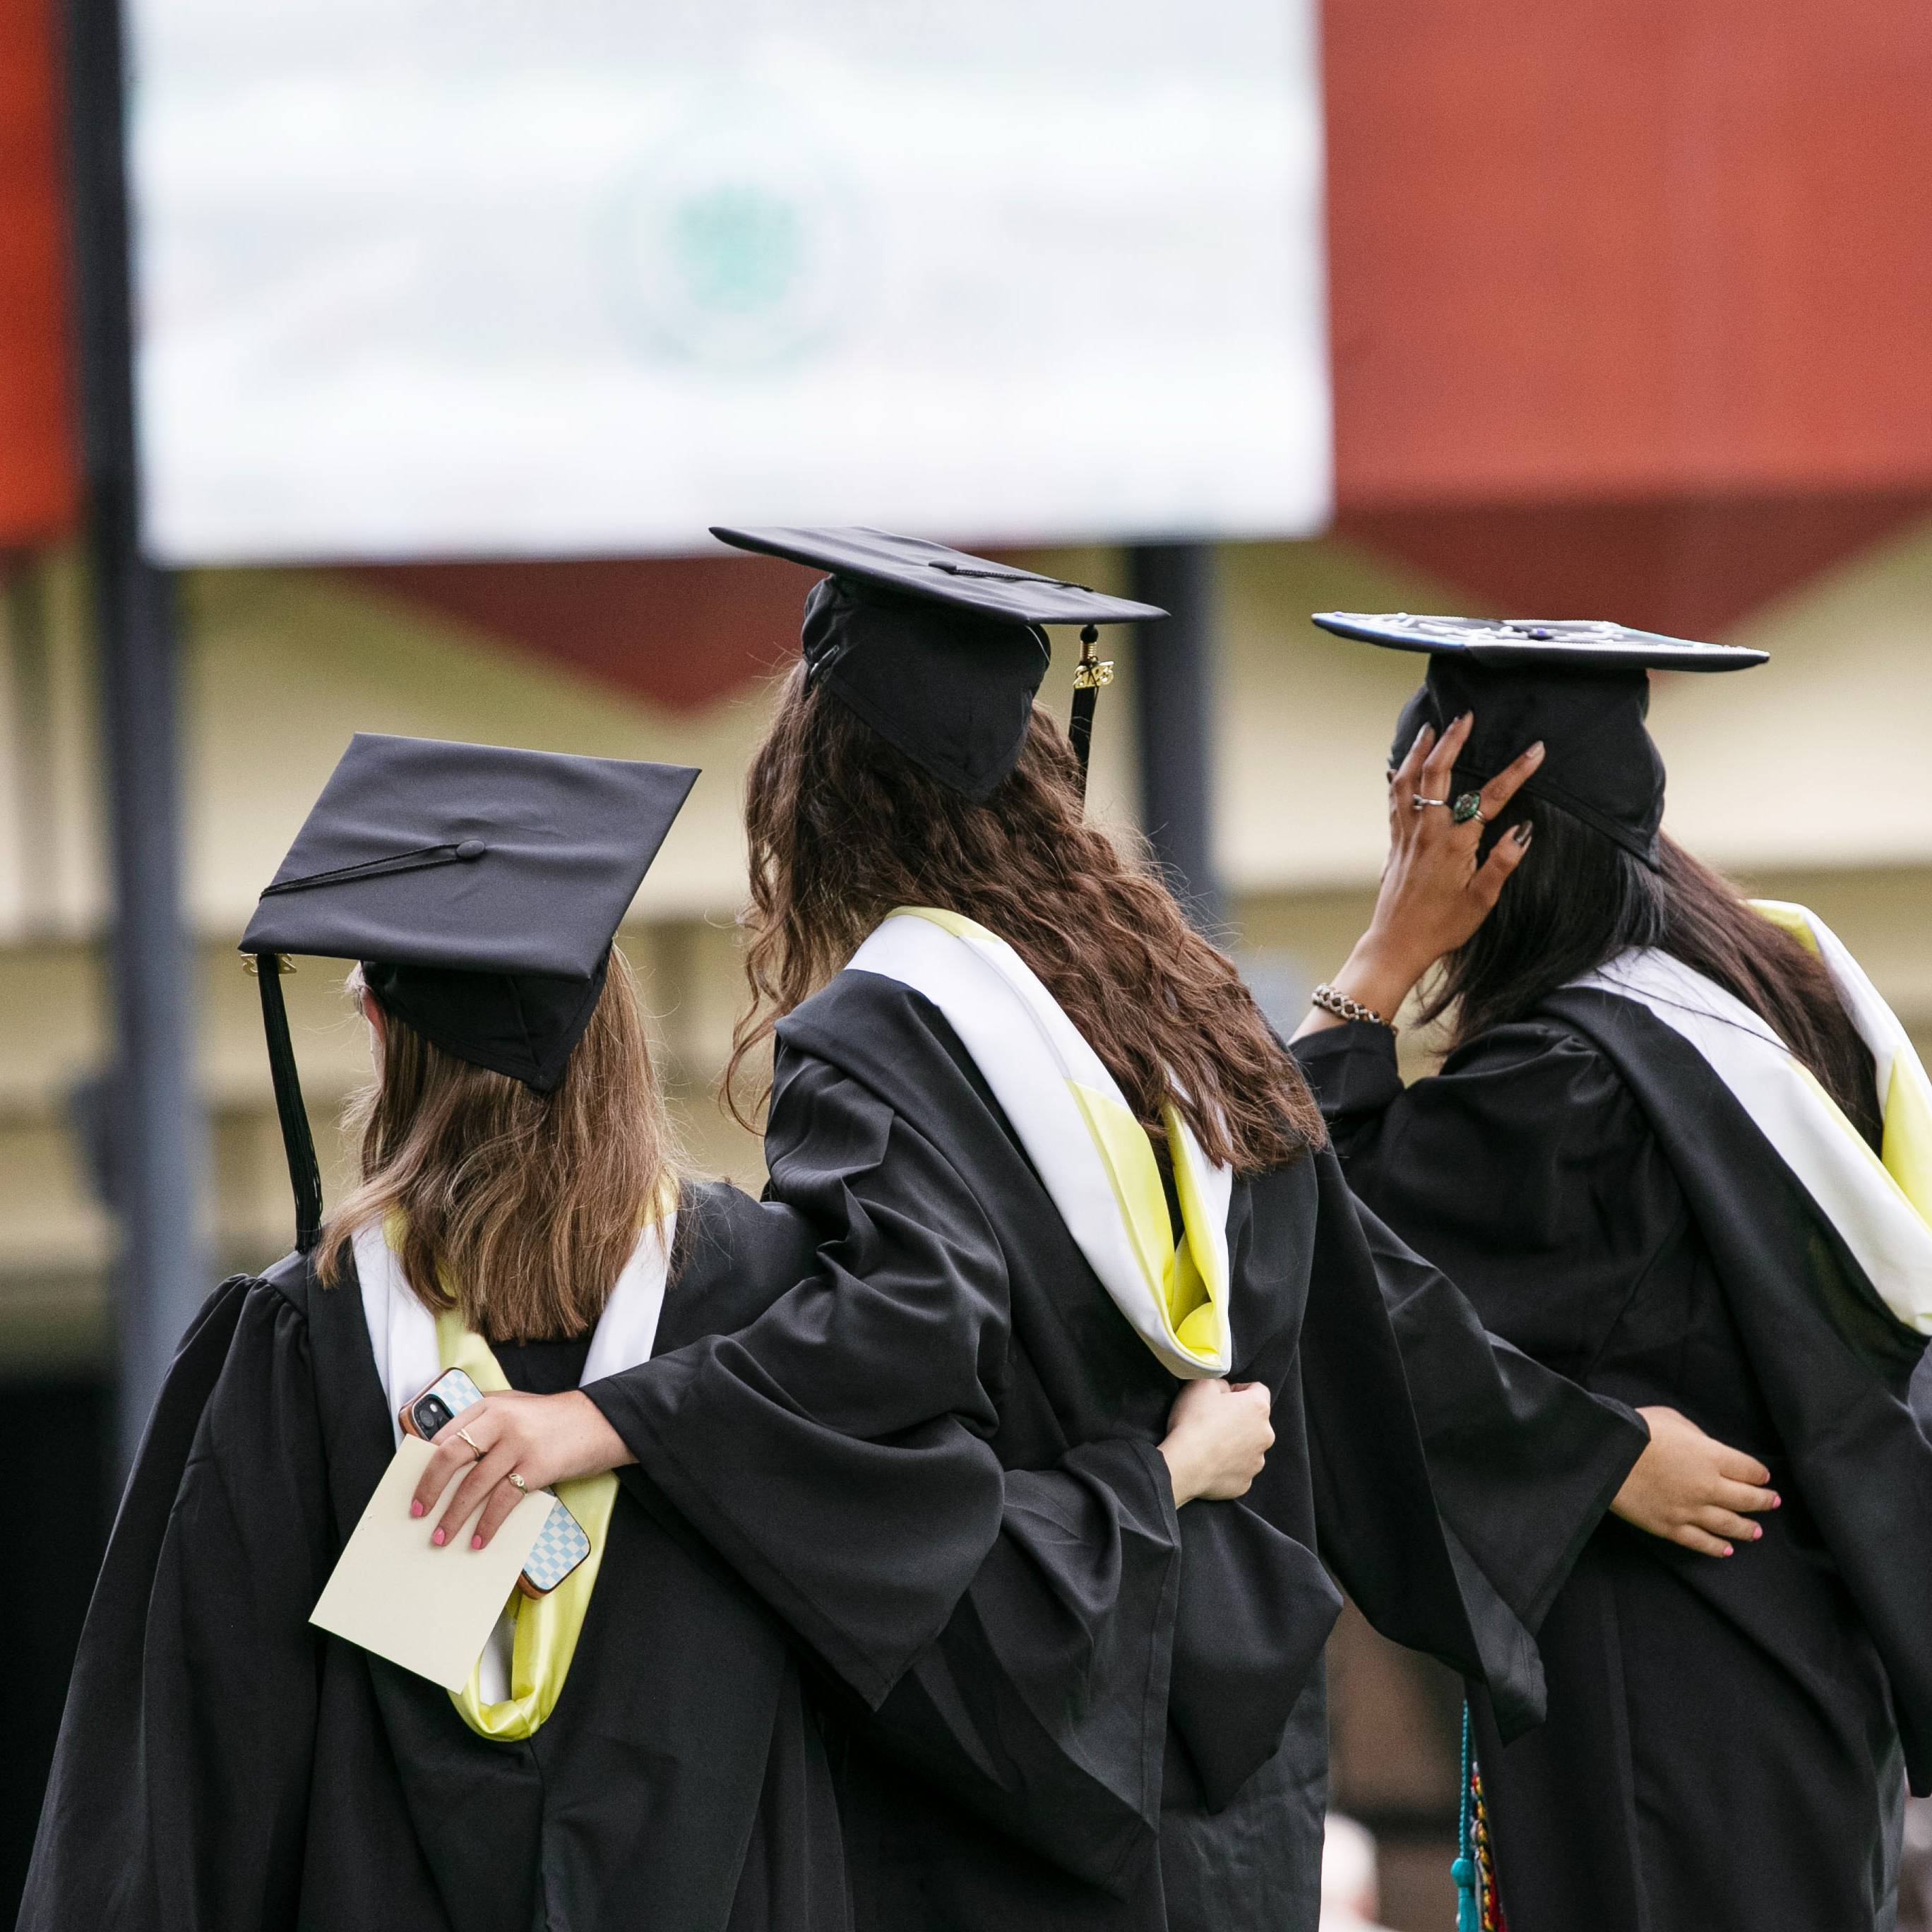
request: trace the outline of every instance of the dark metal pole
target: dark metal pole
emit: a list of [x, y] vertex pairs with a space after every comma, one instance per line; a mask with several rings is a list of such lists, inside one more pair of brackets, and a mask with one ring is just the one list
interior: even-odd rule
[[1144, 824], [1174, 890], [1199, 930], [1218, 935], [1225, 913], [1213, 859], [1214, 550], [1208, 544], [1175, 544], [1138, 546], [1131, 552], [1132, 596], [1169, 610], [1166, 621], [1138, 626], [1134, 660]]
[[140, 552], [129, 210], [125, 160], [125, 63], [119, 0], [67, 0], [65, 29], [83, 448], [112, 884], [111, 964], [116, 1046], [106, 1108], [119, 1245], [116, 1267], [120, 1444], [124, 1466], [131, 1460], [175, 1345], [206, 1291], [196, 1226], [204, 1126], [192, 1088], [193, 970], [181, 909], [176, 650], [172, 583]]
[[44, 562], [36, 558], [8, 578], [3, 591], [10, 646], [14, 725], [10, 749], [16, 772], [15, 806], [19, 830], [16, 860], [21, 886], [23, 929], [32, 938], [44, 938], [52, 926], [55, 889], [50, 820], [53, 788], [51, 743], [53, 712], [52, 670]]

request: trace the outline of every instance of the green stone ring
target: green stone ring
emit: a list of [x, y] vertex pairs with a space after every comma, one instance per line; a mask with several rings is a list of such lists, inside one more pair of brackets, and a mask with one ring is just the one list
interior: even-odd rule
[[1455, 799], [1452, 808], [1452, 820], [1457, 824], [1466, 823], [1472, 820], [1486, 824], [1486, 819], [1481, 808], [1480, 794], [1472, 790], [1460, 794]]

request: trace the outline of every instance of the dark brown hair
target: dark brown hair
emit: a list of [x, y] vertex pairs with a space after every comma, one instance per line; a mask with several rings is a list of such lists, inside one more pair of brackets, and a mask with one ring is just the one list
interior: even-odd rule
[[318, 1278], [332, 1282], [355, 1232], [372, 1222], [397, 1216], [402, 1270], [413, 1292], [434, 1312], [457, 1307], [467, 1324], [493, 1342], [578, 1336], [594, 1325], [650, 1213], [676, 1183], [676, 1154], [634, 980], [621, 953], [613, 948], [602, 995], [556, 1090], [548, 1095], [448, 1053], [386, 1011], [381, 1031], [380, 1078], [352, 1102], [348, 1125], [360, 1136], [361, 1182], [328, 1219], [317, 1249]]
[[1490, 843], [1520, 819], [1534, 820], [1535, 838], [1484, 926], [1446, 962], [1424, 1005], [1425, 1022], [1452, 1012], [1452, 1045], [1459, 1046], [1528, 1014], [1548, 994], [1630, 947], [1656, 947], [1722, 986], [1761, 1017], [1869, 1138], [1876, 1140], [1880, 1126], [1873, 1064], [1821, 961], [1798, 940], [1754, 911], [1731, 882], [1663, 836], [1656, 869], [1558, 807], [1518, 796], [1485, 835]]
[[747, 809], [752, 888], [746, 968], [752, 999], [736, 1030], [725, 1091], [736, 1118], [752, 1124], [736, 1088], [741, 1064], [770, 1038], [776, 1022], [824, 983], [887, 914], [901, 905], [935, 906], [974, 920], [1009, 944], [1043, 982], [1113, 1074], [1142, 1125], [1162, 1142], [1161, 1106], [1171, 1097], [1210, 1157], [1249, 1173], [1289, 1163], [1322, 1138], [1321, 1116], [1291, 1058], [1272, 1033], [1228, 959], [1191, 928], [1144, 850], [1125, 857], [1110, 837], [1084, 818], [1076, 763], [1066, 736], [1043, 710], [1034, 710], [1016, 769], [983, 803], [970, 801], [924, 772], [835, 699], [807, 687], [801, 668], [785, 682], [776, 717], [751, 767]]

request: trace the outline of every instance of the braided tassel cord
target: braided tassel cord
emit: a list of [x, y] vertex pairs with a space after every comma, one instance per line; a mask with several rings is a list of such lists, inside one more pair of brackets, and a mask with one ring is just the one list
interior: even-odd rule
[[1469, 1709], [1466, 1699], [1462, 1723], [1461, 1792], [1459, 1808], [1458, 1855], [1450, 1869], [1457, 1892], [1456, 1932], [1508, 1932], [1498, 1889], [1479, 1768], [1474, 1757]]
[[1457, 1894], [1456, 1932], [1481, 1932], [1478, 1870], [1474, 1842], [1472, 1792], [1474, 1766], [1470, 1716], [1466, 1700], [1462, 1714], [1457, 1856], [1450, 1868]]

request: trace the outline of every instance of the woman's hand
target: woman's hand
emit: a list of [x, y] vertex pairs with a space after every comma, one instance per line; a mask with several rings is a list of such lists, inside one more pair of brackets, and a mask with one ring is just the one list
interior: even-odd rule
[[[1528, 850], [1531, 828], [1527, 820], [1497, 841], [1486, 860], [1477, 861], [1486, 820], [1492, 820], [1543, 762], [1544, 746], [1534, 744], [1481, 789], [1479, 818], [1456, 822], [1454, 814], [1454, 767], [1474, 724], [1473, 714], [1465, 713], [1437, 740], [1432, 729], [1424, 726], [1389, 784], [1390, 850], [1371, 924], [1331, 984], [1338, 991], [1391, 1022], [1410, 992], [1437, 960], [1467, 942], [1492, 909], [1508, 878]], [[1316, 1009], [1298, 1030], [1298, 1036], [1341, 1023], [1336, 1017]], [[1416, 806], [1416, 798], [1443, 802]]]
[[[489, 1394], [460, 1413], [439, 1432], [412, 1499], [411, 1515], [420, 1518], [430, 1510], [458, 1469], [468, 1466], [468, 1474], [454, 1492], [431, 1540], [441, 1546], [454, 1538], [481, 1502], [484, 1510], [471, 1535], [472, 1548], [485, 1547], [525, 1492], [632, 1463], [635, 1459], [594, 1403], [578, 1390], [548, 1396], [508, 1391]], [[513, 1472], [523, 1479], [524, 1492], [506, 1479]]]
[[1177, 1508], [1196, 1498], [1229, 1500], [1244, 1494], [1262, 1468], [1275, 1438], [1270, 1420], [1273, 1396], [1264, 1385], [1253, 1382], [1236, 1384], [1216, 1378], [1189, 1382], [1182, 1389], [1170, 1411], [1168, 1434], [1158, 1447], [1169, 1467]]
[[1647, 1532], [1707, 1555], [1727, 1558], [1734, 1552], [1730, 1538], [1752, 1542], [1762, 1536], [1762, 1526], [1748, 1521], [1744, 1513], [1777, 1509], [1782, 1500], [1766, 1486], [1770, 1472], [1756, 1460], [1708, 1436], [1685, 1416], [1666, 1406], [1640, 1408], [1650, 1431], [1650, 1440], [1611, 1504], [1613, 1512]]

